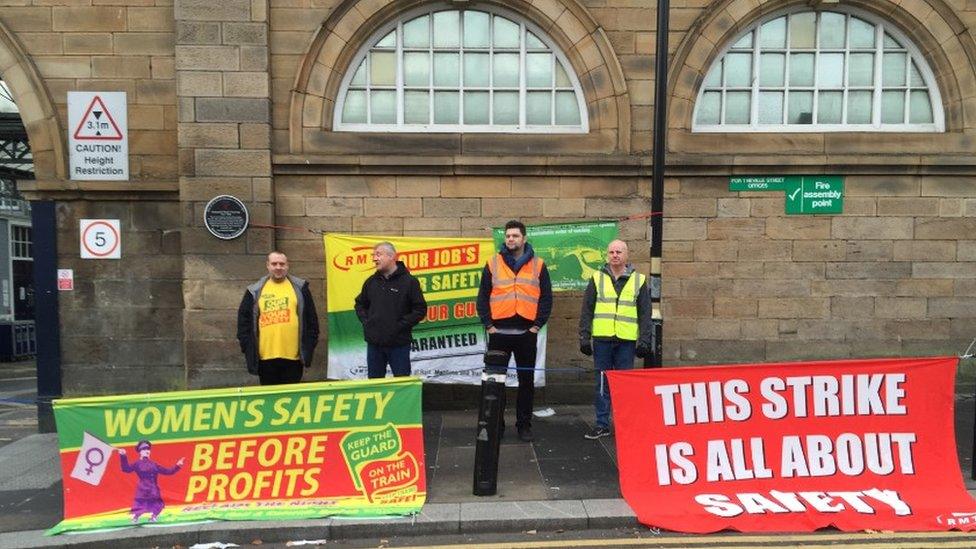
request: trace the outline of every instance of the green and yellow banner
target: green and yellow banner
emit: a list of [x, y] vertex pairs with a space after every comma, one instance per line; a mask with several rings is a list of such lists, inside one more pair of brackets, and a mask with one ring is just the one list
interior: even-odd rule
[[[366, 344], [363, 337], [363, 329], [354, 309], [355, 301], [365, 280], [375, 272], [372, 256], [373, 247], [384, 240], [392, 243], [397, 251], [397, 257], [418, 280], [428, 306], [426, 318], [413, 329], [410, 358], [413, 375], [433, 383], [480, 383], [486, 340], [484, 329], [477, 314], [476, 301], [484, 266], [496, 252], [491, 239], [466, 238], [377, 236], [326, 234], [324, 238], [326, 271], [328, 334], [328, 377], [334, 379], [366, 378]], [[545, 334], [540, 332], [536, 384], [544, 386]], [[518, 385], [513, 369], [508, 376], [509, 385]]]
[[[606, 261], [606, 250], [610, 242], [618, 237], [618, 224], [615, 220], [590, 222], [532, 225], [527, 226], [527, 241], [531, 244], [536, 255], [544, 260], [550, 275], [553, 291], [583, 290], [592, 276], [593, 272], [600, 269]], [[500, 249], [504, 242], [504, 228], [495, 228], [492, 233], [496, 246]]]
[[64, 485], [64, 520], [47, 533], [56, 535], [67, 531], [119, 527], [150, 523], [180, 523], [208, 519], [247, 520], [281, 520], [336, 516], [381, 516], [416, 514], [425, 502], [426, 492], [421, 407], [421, 381], [415, 378], [392, 378], [383, 380], [330, 382], [56, 400], [54, 404]]

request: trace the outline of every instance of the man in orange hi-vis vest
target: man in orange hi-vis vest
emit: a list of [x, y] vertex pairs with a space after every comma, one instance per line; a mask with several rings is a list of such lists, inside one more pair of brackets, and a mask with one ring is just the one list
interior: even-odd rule
[[518, 386], [516, 410], [516, 424], [519, 440], [530, 443], [533, 439], [531, 424], [534, 393], [534, 370], [536, 361], [538, 332], [546, 323], [552, 310], [552, 292], [549, 274], [543, 260], [535, 256], [531, 245], [526, 242], [526, 228], [523, 223], [513, 220], [505, 224], [505, 241], [503, 249], [489, 260], [483, 271], [477, 302], [477, 312], [488, 334], [488, 349], [508, 352], [514, 355], [517, 372]]

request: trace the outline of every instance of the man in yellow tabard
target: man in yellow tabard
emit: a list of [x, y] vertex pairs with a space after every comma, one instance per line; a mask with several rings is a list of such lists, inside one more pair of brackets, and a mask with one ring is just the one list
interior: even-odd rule
[[595, 396], [596, 426], [584, 436], [588, 439], [596, 439], [610, 435], [610, 395], [604, 371], [633, 368], [635, 355], [642, 358], [652, 349], [653, 330], [650, 295], [647, 288], [645, 276], [635, 271], [628, 261], [629, 252], [626, 242], [614, 239], [608, 246], [608, 263], [594, 273], [584, 293], [579, 325], [580, 351], [585, 355], [594, 357], [596, 380]]
[[288, 274], [289, 266], [287, 256], [275, 250], [266, 257], [268, 274], [247, 288], [238, 311], [237, 336], [244, 354], [248, 371], [259, 378], [262, 385], [294, 383], [301, 381], [303, 369], [310, 366], [319, 334], [317, 315], [307, 281]]

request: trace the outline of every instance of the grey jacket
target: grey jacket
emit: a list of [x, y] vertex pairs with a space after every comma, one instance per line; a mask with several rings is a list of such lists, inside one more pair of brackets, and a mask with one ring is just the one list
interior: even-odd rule
[[[258, 321], [260, 314], [258, 297], [270, 275], [265, 275], [255, 283], [247, 287], [238, 310], [237, 337], [245, 357], [248, 372], [257, 375], [259, 355], [258, 348]], [[288, 274], [288, 279], [294, 288], [297, 299], [297, 313], [299, 320], [300, 361], [306, 368], [310, 366], [319, 335], [319, 326], [315, 306], [306, 280]]]

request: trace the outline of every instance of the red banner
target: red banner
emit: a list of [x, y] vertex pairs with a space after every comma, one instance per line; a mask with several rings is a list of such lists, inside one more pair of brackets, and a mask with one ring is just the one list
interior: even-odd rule
[[958, 465], [954, 433], [954, 378], [958, 360], [953, 357], [857, 360], [679, 368], [608, 372], [616, 432], [621, 492], [642, 523], [674, 531], [704, 533], [730, 529], [746, 532], [807, 531], [832, 526], [848, 532], [869, 529], [901, 531], [976, 529], [976, 503], [965, 490]]

